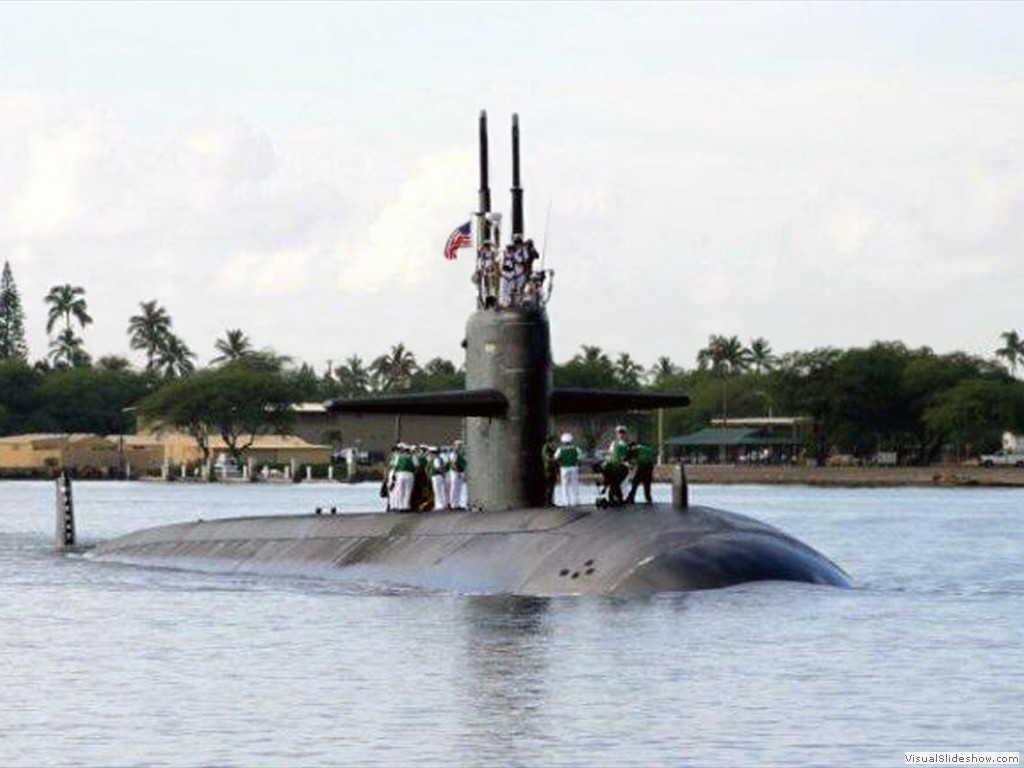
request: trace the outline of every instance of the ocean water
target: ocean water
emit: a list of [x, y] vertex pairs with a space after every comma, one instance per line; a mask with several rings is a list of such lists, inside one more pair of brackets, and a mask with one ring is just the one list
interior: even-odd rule
[[[691, 502], [742, 512], [781, 527], [838, 561], [857, 582], [852, 590], [774, 582], [642, 599], [574, 598], [547, 600], [422, 593], [324, 581], [208, 575], [97, 563], [52, 551], [54, 490], [51, 483], [0, 482], [0, 766], [140, 765], [151, 766], [335, 766], [895, 765], [911, 750], [1019, 751], [1024, 740], [1024, 491], [988, 489], [831, 489], [799, 487], [693, 486]], [[374, 485], [203, 486], [180, 484], [80, 482], [74, 487], [80, 540], [86, 544], [151, 525], [203, 517], [307, 511], [332, 504], [353, 511], [380, 507]]]

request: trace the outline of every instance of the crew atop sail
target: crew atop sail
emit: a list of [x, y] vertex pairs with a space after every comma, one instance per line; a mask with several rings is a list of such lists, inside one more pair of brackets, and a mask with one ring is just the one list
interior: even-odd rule
[[523, 239], [522, 235], [513, 235], [513, 241], [503, 249], [498, 248], [488, 239], [478, 247], [476, 268], [471, 279], [478, 291], [478, 309], [510, 309], [526, 307], [542, 308], [547, 304], [552, 290], [554, 270], [535, 269], [534, 264], [541, 258], [531, 239]]

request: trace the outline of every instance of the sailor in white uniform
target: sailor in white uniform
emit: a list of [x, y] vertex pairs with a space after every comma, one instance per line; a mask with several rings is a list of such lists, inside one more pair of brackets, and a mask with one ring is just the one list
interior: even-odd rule
[[573, 507], [579, 505], [579, 475], [580, 453], [578, 448], [574, 445], [572, 435], [568, 433], [563, 433], [560, 439], [561, 444], [555, 452], [554, 457], [559, 466], [563, 500], [563, 504], [568, 507]]
[[430, 478], [434, 499], [434, 511], [441, 511], [449, 508], [448, 490], [446, 479], [446, 461], [441, 455], [438, 447], [432, 445], [428, 450], [428, 461], [426, 469], [427, 473]]
[[450, 509], [464, 509], [465, 470], [467, 465], [461, 440], [455, 440], [447, 456], [448, 501]]

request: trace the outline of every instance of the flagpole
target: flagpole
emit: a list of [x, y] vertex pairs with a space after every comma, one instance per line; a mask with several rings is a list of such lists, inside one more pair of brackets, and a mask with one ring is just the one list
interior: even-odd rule
[[546, 263], [546, 247], [551, 210], [553, 201], [549, 199], [549, 204], [546, 215], [545, 220], [544, 234], [543, 238], [541, 254], [541, 271], [543, 271]]

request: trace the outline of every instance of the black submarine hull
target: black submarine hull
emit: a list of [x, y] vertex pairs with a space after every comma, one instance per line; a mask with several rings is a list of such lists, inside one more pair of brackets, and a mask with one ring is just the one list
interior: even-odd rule
[[381, 513], [255, 517], [190, 522], [142, 530], [98, 545], [90, 554], [94, 560], [220, 573], [284, 575], [346, 580], [383, 586], [472, 594], [506, 594], [536, 596], [583, 595], [639, 595], [718, 588], [754, 581], [779, 580], [845, 587], [851, 585], [847, 573], [819, 552], [777, 529], [738, 514], [697, 506], [682, 510], [666, 505], [624, 509], [544, 508], [488, 512]]

